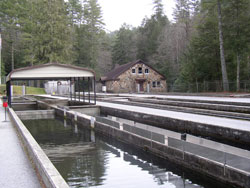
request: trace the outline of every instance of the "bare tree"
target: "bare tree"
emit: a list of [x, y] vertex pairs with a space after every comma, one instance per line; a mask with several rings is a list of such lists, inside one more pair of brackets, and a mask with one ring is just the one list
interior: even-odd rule
[[221, 7], [221, 5], [220, 0], [217, 0], [218, 12], [218, 22], [219, 36], [220, 50], [221, 64], [222, 74], [223, 86], [223, 90], [225, 91], [229, 91], [229, 86], [227, 72], [225, 59], [224, 50], [223, 39], [222, 24]]

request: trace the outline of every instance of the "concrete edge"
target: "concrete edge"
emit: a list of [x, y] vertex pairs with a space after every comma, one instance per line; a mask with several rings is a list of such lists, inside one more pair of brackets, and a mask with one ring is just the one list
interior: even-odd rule
[[185, 167], [193, 170], [200, 173], [211, 177], [219, 181], [232, 184], [238, 187], [242, 187], [246, 188], [250, 187], [250, 173], [234, 168], [228, 166], [218, 162], [210, 160], [205, 158], [188, 152], [184, 152], [184, 153], [180, 150], [171, 147], [148, 139], [132, 133], [118, 129], [108, 125], [95, 121], [94, 117], [72, 111], [66, 111], [65, 116], [63, 110], [59, 108], [54, 108], [56, 115], [63, 117], [90, 129], [92, 128], [96, 131], [119, 140], [127, 143], [136, 145], [136, 146], [152, 153], [156, 155], [167, 159]]
[[102, 114], [106, 115], [110, 115], [123, 118], [157, 127], [173, 131], [178, 132], [201, 136], [208, 136], [220, 140], [224, 139], [226, 141], [250, 145], [250, 132], [243, 130], [239, 130], [231, 128], [208, 124], [187, 120], [183, 120], [175, 118], [167, 117], [156, 115], [149, 114], [141, 112], [136, 112], [127, 110], [112, 108], [114, 107], [106, 107], [102, 106], [100, 109]]
[[44, 152], [24, 125], [12, 108], [9, 108], [9, 112], [11, 119], [11, 120], [16, 127], [16, 129], [18, 132], [24, 145], [24, 146], [27, 150], [28, 154], [35, 166], [35, 168], [39, 175], [40, 175], [43, 182], [47, 188], [69, 188], [68, 184], [66, 182], [57, 170]]
[[152, 153], [160, 157], [167, 158], [167, 159], [185, 167], [193, 170], [200, 173], [211, 177], [217, 180], [225, 183], [229, 183], [238, 187], [242, 187], [247, 188], [250, 186], [250, 173], [234, 168], [228, 166], [223, 164], [188, 152], [184, 152], [180, 150], [157, 142], [126, 131], [123, 131], [100, 122], [95, 122], [95, 130], [109, 136], [111, 136], [119, 140], [127, 143], [136, 145], [136, 146]]

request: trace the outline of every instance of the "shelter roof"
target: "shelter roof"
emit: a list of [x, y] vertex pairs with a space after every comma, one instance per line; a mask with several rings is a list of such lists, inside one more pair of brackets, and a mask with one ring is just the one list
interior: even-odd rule
[[130, 68], [137, 64], [141, 63], [144, 64], [152, 69], [160, 75], [165, 79], [166, 79], [164, 75], [163, 75], [153, 68], [141, 60], [136, 60], [138, 61], [130, 62], [126, 64], [121, 65], [115, 68], [109, 72], [103, 77], [101, 77], [101, 81], [105, 81], [116, 80], [122, 73], [126, 71]]
[[46, 80], [53, 79], [67, 79], [77, 77], [95, 77], [95, 72], [91, 70], [84, 68], [66, 64], [62, 64], [55, 62], [52, 63], [44, 64], [33, 66], [22, 68], [16, 69], [9, 73], [7, 77], [7, 81], [14, 80], [20, 80], [31, 79], [29, 80], [36, 79]]

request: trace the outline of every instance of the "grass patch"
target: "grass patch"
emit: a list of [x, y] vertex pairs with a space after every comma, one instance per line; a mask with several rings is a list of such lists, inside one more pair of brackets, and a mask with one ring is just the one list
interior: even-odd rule
[[[32, 95], [39, 94], [46, 94], [45, 90], [44, 89], [44, 88], [28, 87], [26, 87], [26, 94], [34, 94]], [[16, 95], [22, 95], [22, 86], [15, 86], [14, 84], [13, 89], [13, 94]], [[4, 95], [4, 90], [6, 90], [6, 86], [4, 85], [0, 85], [0, 95]]]

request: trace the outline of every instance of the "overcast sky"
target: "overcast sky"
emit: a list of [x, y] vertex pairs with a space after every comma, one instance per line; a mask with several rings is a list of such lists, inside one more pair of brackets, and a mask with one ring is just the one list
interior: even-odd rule
[[[136, 27], [140, 25], [144, 17], [146, 16], [150, 17], [153, 13], [153, 0], [99, 0], [98, 2], [102, 8], [102, 10], [104, 22], [106, 24], [105, 28], [109, 31], [111, 31], [118, 30], [123, 23], [127, 23], [129, 25]], [[172, 19], [172, 15], [173, 9], [175, 6], [175, 1], [173, 0], [162, 0], [164, 7], [165, 14], [167, 15], [170, 20]]]

